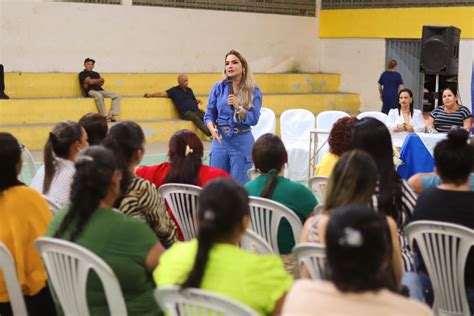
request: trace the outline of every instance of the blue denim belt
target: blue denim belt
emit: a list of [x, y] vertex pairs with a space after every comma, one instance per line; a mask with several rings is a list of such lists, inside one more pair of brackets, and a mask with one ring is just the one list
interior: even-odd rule
[[221, 126], [223, 127], [217, 127], [220, 129], [224, 132], [228, 132], [232, 130], [232, 131], [234, 134], [250, 132], [251, 130], [251, 128], [239, 129], [241, 128], [234, 128], [232, 129], [226, 126]]

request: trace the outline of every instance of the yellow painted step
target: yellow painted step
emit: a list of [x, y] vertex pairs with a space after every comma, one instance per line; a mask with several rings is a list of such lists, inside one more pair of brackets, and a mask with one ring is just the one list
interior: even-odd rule
[[[6, 93], [12, 98], [36, 98], [59, 97], [82, 97], [78, 79], [78, 74], [74, 73], [5, 73]], [[338, 91], [340, 84], [340, 74], [332, 74], [312, 73], [290, 74], [255, 74], [254, 77], [257, 84], [265, 94], [280, 93], [303, 93], [334, 92]], [[104, 89], [118, 93], [124, 96], [142, 96], [146, 92], [164, 91], [177, 85], [177, 73], [150, 74], [106, 73], [102, 74], [105, 81]], [[224, 78], [223, 74], [215, 73], [199, 73], [197, 74], [189, 74], [190, 86], [196, 94], [208, 95], [213, 85]]]
[[[58, 98], [56, 99], [24, 99], [0, 100], [0, 125], [44, 123], [56, 122], [64, 120], [72, 120], [76, 121], [85, 113], [97, 111], [94, 100], [90, 98]], [[279, 116], [285, 109], [304, 108], [316, 113], [325, 110], [341, 110], [351, 113], [357, 113], [360, 107], [359, 95], [350, 93], [321, 93], [317, 94], [285, 94], [263, 95], [263, 106], [271, 109]], [[122, 98], [121, 120], [151, 120], [178, 119], [179, 115], [170, 99], [164, 98]], [[201, 97], [203, 104], [207, 104], [207, 97]], [[110, 99], [106, 99], [106, 106], [110, 109]], [[201, 106], [204, 111], [205, 106]]]

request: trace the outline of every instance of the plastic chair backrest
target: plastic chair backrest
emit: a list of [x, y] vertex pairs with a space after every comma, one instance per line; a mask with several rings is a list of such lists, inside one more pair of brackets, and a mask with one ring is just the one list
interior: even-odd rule
[[303, 274], [303, 264], [309, 274], [310, 278], [314, 280], [318, 279], [322, 279], [325, 277], [326, 269], [326, 259], [325, 246], [321, 244], [313, 243], [300, 243], [294, 247], [292, 252], [296, 259], [301, 274]]
[[386, 124], [388, 119], [388, 115], [382, 112], [374, 111], [365, 111], [367, 112], [362, 112], [357, 115], [357, 118], [360, 119], [367, 117], [375, 118], [385, 124]]
[[26, 162], [30, 175], [31, 179], [33, 179], [37, 171], [37, 169], [34, 162], [32, 154], [29, 151], [23, 144], [22, 147], [22, 158], [23, 162]]
[[323, 111], [318, 114], [316, 118], [316, 128], [319, 130], [325, 130], [330, 131], [335, 122], [339, 119], [344, 117], [348, 117], [351, 116], [347, 113], [342, 111]]
[[126, 315], [127, 311], [120, 285], [116, 276], [108, 264], [90, 250], [71, 242], [55, 238], [47, 237], [43, 237], [36, 240], [36, 245], [44, 261], [47, 271], [49, 284], [52, 288], [52, 293], [60, 303], [65, 315], [89, 315], [86, 292], [87, 288], [86, 285], [89, 272], [93, 270], [101, 280], [111, 315]]
[[189, 288], [182, 290], [177, 286], [169, 286], [167, 287], [157, 288], [154, 293], [156, 300], [166, 316], [216, 316], [220, 315], [231, 316], [258, 316], [259, 314], [251, 308], [229, 298], [200, 289], [193, 288]]
[[166, 202], [177, 222], [183, 234], [184, 240], [187, 241], [193, 239], [198, 234], [198, 205], [197, 205], [199, 193], [201, 192], [202, 188], [197, 186], [185, 184], [169, 183], [159, 187], [159, 191]]
[[27, 315], [27, 311], [22, 291], [19, 282], [17, 275], [16, 270], [15, 264], [12, 256], [10, 252], [4, 243], [0, 241], [0, 271], [2, 272], [8, 293], [11, 306], [14, 315]]
[[268, 133], [275, 134], [276, 126], [276, 118], [275, 114], [272, 110], [268, 108], [262, 107], [260, 113], [260, 117], [258, 122], [257, 125], [253, 126], [251, 130], [255, 140], [256, 140], [262, 135]]
[[458, 225], [448, 223], [433, 221], [417, 221], [408, 225], [405, 230], [410, 242], [412, 249], [415, 240], [418, 247], [428, 272], [433, 287], [434, 295], [434, 310], [436, 315], [470, 315], [465, 288], [464, 277], [466, 268], [472, 269], [474, 267], [466, 267], [466, 261], [471, 247], [474, 246], [474, 230]]
[[248, 228], [256, 233], [271, 245], [274, 253], [279, 254], [278, 241], [277, 235], [278, 231], [278, 227], [282, 219], [285, 218], [289, 223], [292, 229], [293, 235], [295, 241], [299, 240], [302, 229], [302, 224], [299, 218], [293, 211], [282, 204], [269, 199], [250, 196], [249, 198], [250, 214], [250, 224]]
[[53, 214], [56, 214], [61, 208], [61, 206], [52, 200], [47, 196], [43, 194], [42, 195], [43, 199], [45, 199], [49, 207]]
[[251, 181], [258, 177], [260, 174], [260, 172], [256, 169], [254, 168], [256, 167], [253, 167], [247, 170], [247, 174], [249, 181]]
[[280, 117], [280, 124], [281, 136], [282, 140], [286, 147], [295, 146], [295, 144], [299, 144], [303, 146], [309, 150], [310, 130], [315, 128], [315, 118], [313, 113], [307, 110], [303, 109], [291, 109], [283, 112]]
[[240, 247], [254, 253], [262, 255], [273, 254], [275, 254], [274, 253], [271, 246], [261, 237], [256, 233], [248, 229], [247, 229], [242, 238], [240, 243]]
[[309, 179], [308, 186], [310, 189], [315, 195], [318, 201], [318, 204], [322, 204], [325, 203], [327, 185], [328, 181], [328, 177], [318, 176], [314, 176]]

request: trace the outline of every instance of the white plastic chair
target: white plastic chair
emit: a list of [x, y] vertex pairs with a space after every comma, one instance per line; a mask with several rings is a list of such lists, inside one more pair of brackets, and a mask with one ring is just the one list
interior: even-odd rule
[[27, 315], [27, 311], [22, 291], [19, 282], [16, 271], [15, 263], [11, 254], [7, 247], [0, 240], [0, 270], [3, 274], [4, 282], [5, 280], [6, 285], [12, 310], [14, 315]]
[[253, 167], [247, 170], [247, 174], [249, 181], [251, 181], [258, 177], [260, 174], [260, 172], [256, 169], [254, 168], [256, 167]]
[[324, 279], [326, 272], [326, 259], [325, 246], [321, 244], [313, 243], [300, 243], [294, 247], [292, 252], [296, 259], [301, 274], [303, 274], [304, 268], [308, 271], [310, 278], [314, 280], [319, 279]]
[[47, 271], [49, 284], [52, 288], [52, 293], [60, 303], [65, 315], [89, 315], [86, 292], [87, 288], [87, 280], [90, 270], [93, 270], [101, 280], [111, 315], [126, 315], [127, 311], [120, 285], [116, 276], [108, 264], [90, 250], [71, 242], [55, 238], [47, 237], [43, 237], [36, 240], [36, 245], [44, 261]]
[[260, 117], [258, 122], [257, 125], [253, 126], [251, 131], [254, 138], [256, 140], [261, 136], [264, 134], [268, 133], [275, 134], [276, 126], [276, 118], [275, 114], [272, 110], [268, 108], [262, 107], [260, 113]]
[[43, 199], [45, 199], [52, 213], [54, 214], [58, 213], [61, 208], [61, 206], [52, 200], [47, 196], [43, 194], [42, 195]]
[[315, 158], [314, 164], [316, 165], [325, 154], [329, 151], [329, 147], [327, 143], [331, 129], [336, 121], [341, 118], [351, 116], [347, 113], [342, 111], [323, 111], [318, 114], [316, 118], [316, 134], [317, 134], [315, 147], [317, 154]]
[[249, 196], [250, 216], [250, 223], [249, 228], [265, 240], [272, 248], [274, 253], [279, 254], [278, 241], [278, 228], [281, 221], [284, 217], [288, 221], [292, 229], [293, 235], [295, 241], [299, 240], [302, 229], [302, 223], [296, 214], [290, 209], [280, 203], [264, 198]]
[[367, 117], [375, 118], [381, 122], [386, 125], [387, 124], [388, 116], [388, 115], [382, 112], [376, 111], [365, 111], [367, 112], [362, 112], [357, 115], [357, 118], [360, 119]]
[[313, 113], [304, 109], [291, 109], [283, 112], [280, 117], [280, 121], [281, 137], [288, 154], [288, 178], [294, 181], [304, 181], [308, 179], [309, 169], [310, 132], [315, 126], [315, 118]]
[[270, 245], [261, 237], [256, 233], [248, 229], [247, 229], [242, 238], [240, 243], [240, 247], [254, 253], [262, 255], [273, 254], [275, 254], [274, 253]]
[[318, 204], [322, 204], [325, 203], [327, 185], [328, 181], [328, 177], [318, 176], [314, 176], [309, 179], [308, 186], [310, 189], [315, 195], [318, 201]]
[[182, 290], [177, 286], [169, 286], [167, 287], [157, 288], [154, 293], [157, 302], [167, 316], [216, 316], [220, 315], [231, 316], [259, 316], [258, 312], [249, 307], [229, 298], [200, 289], [190, 288]]
[[[26, 147], [22, 144], [20, 145], [21, 149], [22, 157], [23, 162], [27, 164], [31, 179], [33, 179], [37, 171], [37, 169], [34, 162], [33, 157]], [[22, 172], [20, 172], [18, 176], [18, 179], [23, 182], [24, 182], [24, 178]]]
[[183, 234], [184, 240], [187, 241], [193, 239], [198, 234], [198, 220], [197, 207], [198, 197], [202, 189], [201, 187], [186, 184], [168, 183], [159, 187], [159, 191], [166, 202], [177, 222]]
[[470, 250], [474, 245], [474, 230], [458, 225], [441, 222], [431, 221], [417, 221], [408, 225], [405, 230], [410, 242], [412, 249], [415, 240], [426, 267], [431, 281], [434, 293], [434, 303], [433, 307], [435, 314], [444, 316], [451, 315], [470, 315], [465, 288], [464, 277], [466, 268], [471, 269], [474, 267], [466, 267], [466, 261]]

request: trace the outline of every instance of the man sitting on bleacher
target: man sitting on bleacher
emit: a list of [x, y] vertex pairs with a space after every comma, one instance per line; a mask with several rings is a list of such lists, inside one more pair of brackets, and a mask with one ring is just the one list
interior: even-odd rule
[[[119, 115], [120, 111], [120, 97], [117, 93], [109, 92], [105, 91], [102, 87], [105, 81], [101, 78], [100, 74], [94, 71], [93, 70], [96, 61], [90, 58], [86, 58], [84, 62], [84, 69], [79, 75], [79, 79], [81, 87], [83, 90], [86, 97], [88, 96], [94, 98], [98, 109], [100, 114], [107, 118], [108, 122], [115, 122], [116, 118], [115, 117]], [[112, 103], [111, 108], [109, 113], [107, 114], [104, 102], [104, 98], [112, 98]]]
[[145, 93], [144, 97], [167, 97], [171, 98], [181, 117], [184, 120], [192, 121], [206, 136], [210, 137], [212, 135], [204, 123], [203, 118], [205, 113], [197, 107], [201, 100], [197, 100], [191, 88], [188, 87], [189, 81], [187, 76], [183, 74], [178, 76], [178, 86], [173, 87], [164, 92], [149, 93]]

